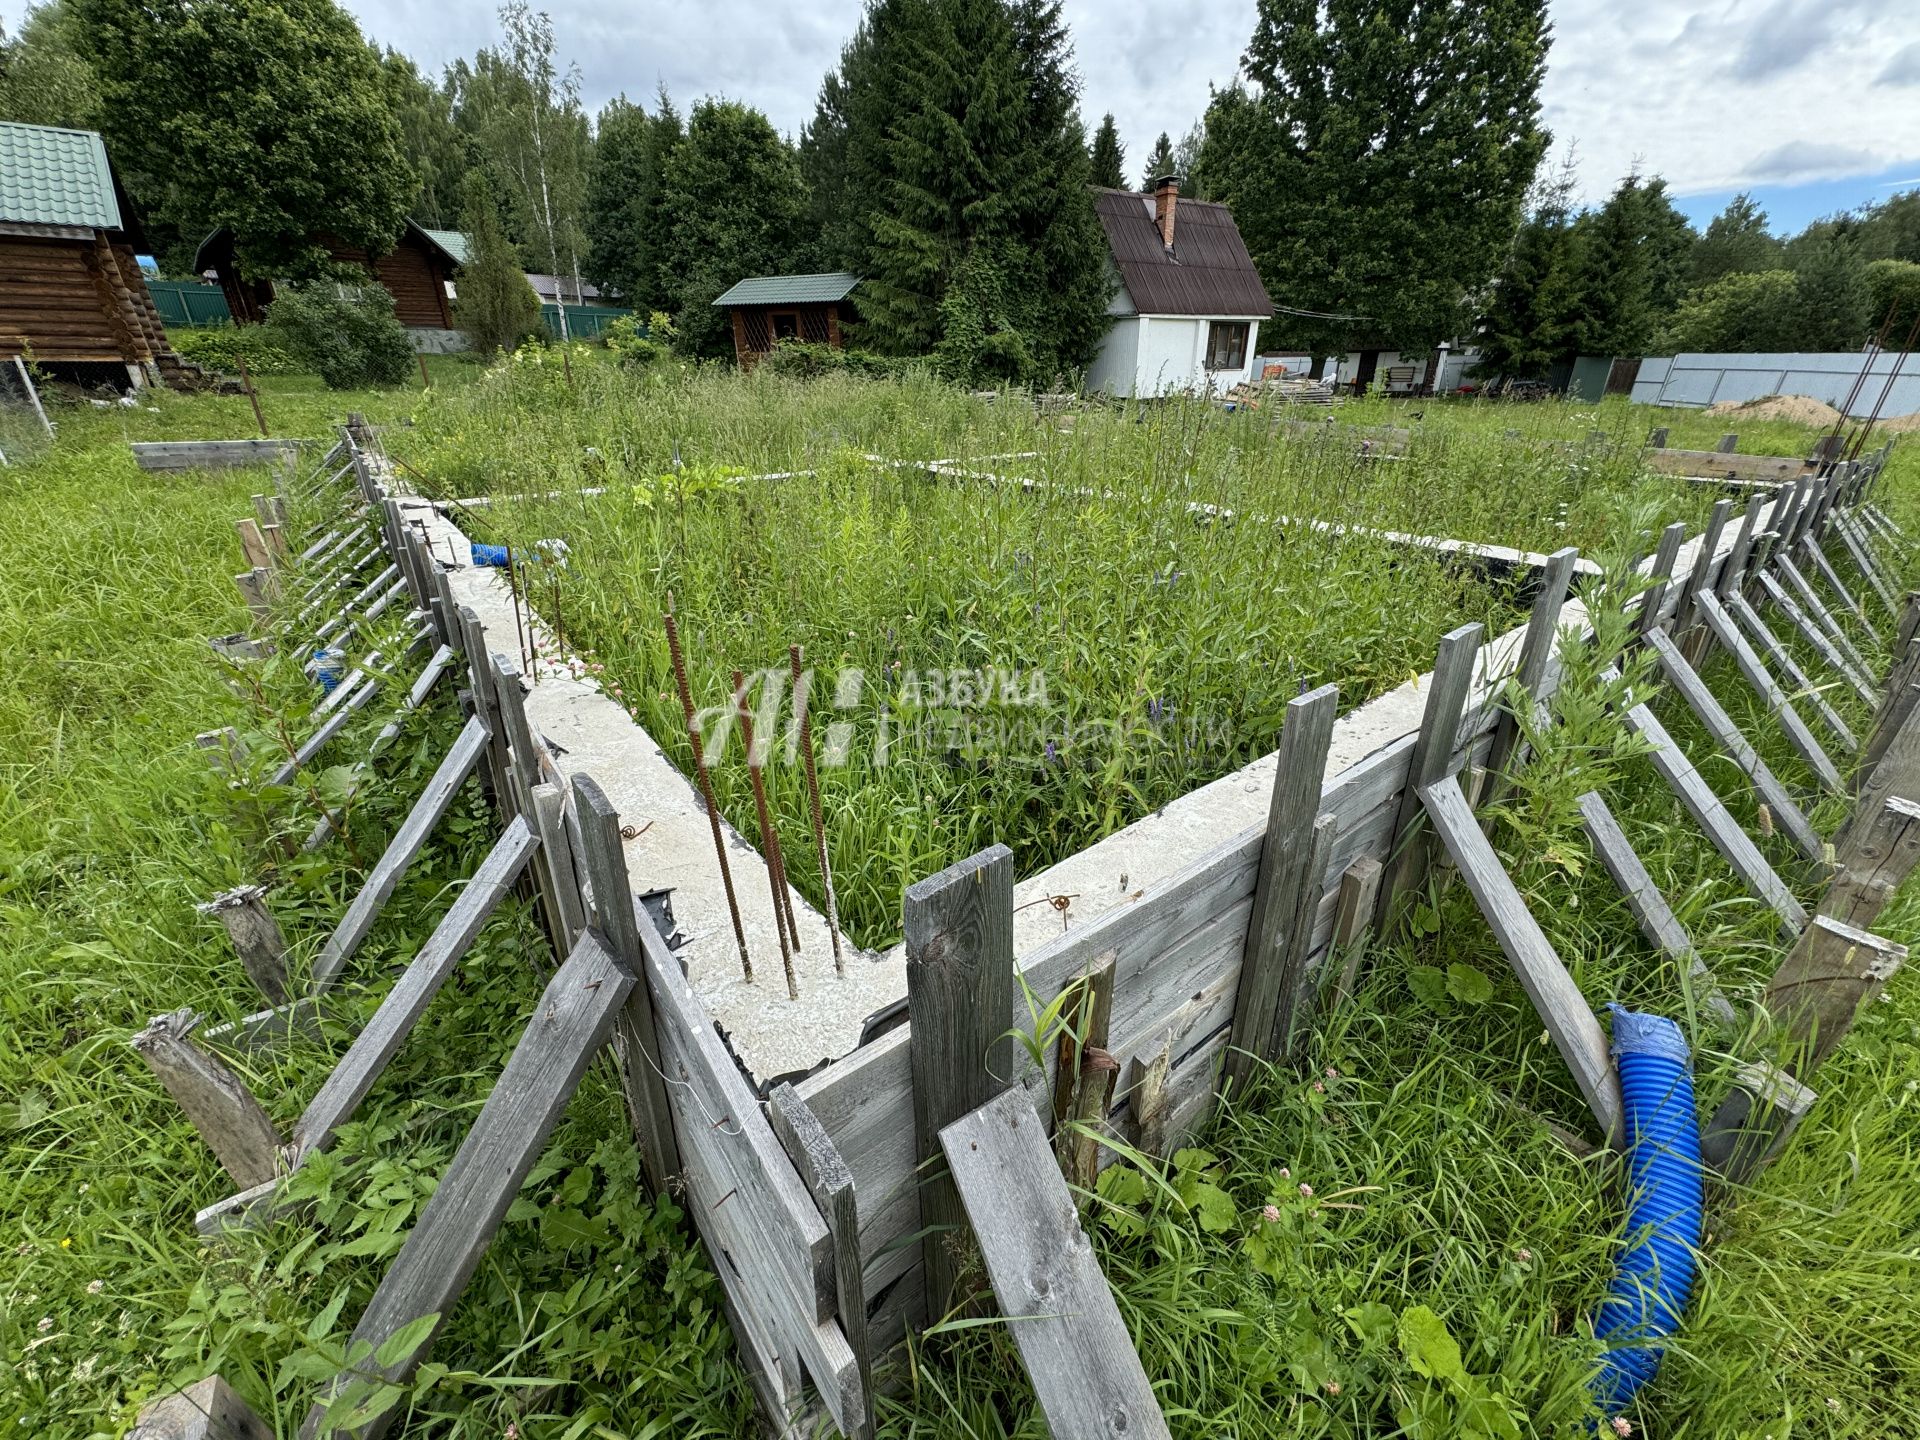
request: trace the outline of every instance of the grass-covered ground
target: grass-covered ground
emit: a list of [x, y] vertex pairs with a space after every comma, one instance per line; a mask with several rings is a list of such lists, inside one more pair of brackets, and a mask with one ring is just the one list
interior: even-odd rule
[[[191, 1004], [216, 1023], [249, 1009], [247, 982], [217, 926], [192, 907], [225, 885], [272, 876], [276, 910], [303, 955], [319, 945], [455, 724], [448, 705], [415, 719], [342, 843], [308, 864], [272, 859], [269, 830], [311, 818], [311, 798], [276, 794], [261, 806], [214, 777], [191, 737], [233, 723], [267, 754], [314, 697], [281, 666], [253, 702], [231, 692], [203, 637], [241, 626], [232, 527], [263, 475], [140, 476], [125, 441], [252, 434], [244, 398], [158, 396], [150, 409], [57, 409], [59, 443], [0, 476], [0, 1007], [0, 1205], [15, 1223], [0, 1265], [0, 1426], [53, 1437], [117, 1434], [145, 1396], [218, 1368], [287, 1434], [482, 1100], [540, 987], [541, 942], [524, 907], [506, 907], [332, 1153], [305, 1174], [314, 1220], [204, 1248], [190, 1216], [231, 1187], [125, 1041], [153, 1014]], [[1326, 1019], [1306, 1070], [1269, 1076], [1159, 1179], [1120, 1167], [1105, 1184], [1096, 1241], [1177, 1436], [1591, 1435], [1583, 1388], [1599, 1349], [1583, 1330], [1620, 1244], [1621, 1197], [1604, 1162], [1572, 1158], [1519, 1105], [1584, 1129], [1579, 1100], [1462, 888], [1435, 882], [1415, 936], [1375, 946], [1358, 997]], [[1036, 448], [1031, 413], [911, 383], [859, 393], [608, 375], [584, 398], [545, 392], [508, 426], [469, 366], [437, 366], [435, 394], [334, 395], [297, 376], [262, 384], [274, 433], [318, 435], [350, 409], [420, 428], [388, 432], [392, 450], [452, 490], [655, 480], [679, 453], [694, 470], [827, 462], [845, 534], [794, 490], [620, 497], [618, 529], [569, 506], [568, 617], [621, 565], [637, 598], [573, 622], [657, 668], [655, 593], [672, 583], [712, 654], [804, 639], [816, 658], [911, 640], [918, 663], [997, 662], [996, 636], [1050, 667], [1063, 663], [1030, 605], [1090, 631], [1087, 687], [1147, 702], [1187, 665], [1218, 698], [1244, 666], [1241, 745], [1303, 680], [1426, 668], [1446, 607], [1475, 593], [1403, 562], [1377, 580], [1358, 551], [1276, 559], [1243, 528], [1196, 529], [1149, 505], [1133, 518], [877, 474], [840, 459], [851, 448], [931, 456]], [[1659, 1437], [1877, 1437], [1920, 1433], [1915, 1097], [1920, 995], [1903, 974], [1814, 1082], [1823, 1095], [1791, 1151], [1748, 1192], [1715, 1200], [1693, 1314], [1631, 1424]], [[747, 1435], [754, 1423], [703, 1255], [670, 1204], [640, 1205], [615, 1084], [604, 1066], [590, 1075], [433, 1355], [448, 1371], [417, 1396], [408, 1434], [530, 1437]], [[1648, 950], [1580, 835], [1572, 797], [1599, 784], [1735, 1002], [1750, 998], [1778, 958], [1779, 936], [1599, 710], [1589, 675], [1493, 827], [1494, 841], [1589, 998], [1693, 1015], [1683, 977]], [[1670, 424], [1676, 444], [1712, 444], [1719, 420], [1610, 406], [1430, 407], [1415, 445], [1473, 459], [1474, 493], [1436, 458], [1429, 495], [1392, 481], [1404, 519], [1487, 516], [1486, 538], [1631, 551], [1701, 497], [1619, 476], [1581, 488], [1552, 444]], [[1004, 1329], [958, 1328], [923, 1345], [882, 1410], [886, 1435], [978, 1440], [1045, 1433]], [[487, 814], [470, 795], [411, 873], [354, 968], [368, 1008], [489, 843]], [[1262, 484], [1264, 430], [1172, 413], [1094, 423], [1120, 477], [1166, 500], [1186, 493], [1182, 456], [1242, 456], [1247, 487]], [[342, 1035], [256, 1059], [245, 1072], [282, 1125], [309, 1099]], [[1708, 678], [1791, 787], [1810, 794], [1810, 778], [1721, 659]], [[1222, 588], [1275, 577], [1301, 583], [1296, 615], [1262, 635]], [[1024, 505], [1057, 589], [1028, 598], [1007, 515]], [[1746, 786], [1670, 704], [1666, 721], [1744, 818]], [[1745, 1043], [1688, 1020], [1706, 1102]], [[1119, 814], [1138, 800], [1093, 772], [1046, 796]], [[1916, 467], [1903, 456], [1882, 492], [1902, 519], [1920, 524]], [[1532, 459], [1489, 473], [1480, 445], [1521, 427]], [[927, 827], [1019, 824], [1017, 814], [970, 820], [942, 789]], [[1920, 903], [1905, 894], [1879, 927], [1901, 942], [1920, 932]], [[1798, 450], [1812, 436], [1741, 427], [1744, 449]], [[1805, 897], [1817, 886], [1782, 841], [1768, 854]], [[1411, 418], [1373, 402], [1341, 411], [1342, 424]], [[828, 637], [823, 589], [847, 608], [851, 638]], [[334, 758], [357, 754], [384, 716], [370, 712]], [[729, 585], [766, 618], [726, 617]], [[1176, 540], [1178, 581], [1151, 586]]]

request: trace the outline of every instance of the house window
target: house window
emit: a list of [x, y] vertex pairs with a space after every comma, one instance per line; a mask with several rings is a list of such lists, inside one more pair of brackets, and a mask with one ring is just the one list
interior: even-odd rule
[[1244, 367], [1249, 336], [1249, 323], [1244, 321], [1212, 321], [1209, 329], [1206, 364], [1210, 371], [1236, 370]]
[[793, 313], [776, 313], [771, 316], [773, 339], [777, 342], [784, 339], [793, 339], [798, 337], [798, 316]]

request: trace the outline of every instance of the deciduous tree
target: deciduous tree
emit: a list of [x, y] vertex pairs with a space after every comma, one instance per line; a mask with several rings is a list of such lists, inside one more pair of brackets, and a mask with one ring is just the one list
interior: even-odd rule
[[1779, 266], [1781, 245], [1768, 229], [1766, 214], [1747, 192], [1736, 195], [1710, 222], [1693, 249], [1689, 282], [1695, 286], [1707, 285], [1729, 274], [1758, 272]]
[[190, 233], [228, 225], [243, 272], [297, 276], [321, 273], [328, 257], [314, 237], [326, 233], [377, 254], [392, 248], [416, 189], [377, 53], [362, 37], [352, 19], [331, 0], [70, 0], [81, 44], [101, 89], [103, 126], [116, 161], [146, 175], [167, 177], [167, 189], [158, 199], [167, 219]]

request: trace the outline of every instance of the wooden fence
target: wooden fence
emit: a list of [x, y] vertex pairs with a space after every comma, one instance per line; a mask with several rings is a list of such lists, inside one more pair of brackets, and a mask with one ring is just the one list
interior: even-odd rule
[[[233, 1176], [239, 1192], [201, 1215], [207, 1231], [275, 1212], [284, 1178], [348, 1119], [507, 889], [530, 876], [558, 968], [488, 1101], [354, 1333], [381, 1357], [378, 1375], [340, 1382], [334, 1400], [410, 1376], [432, 1343], [416, 1322], [449, 1312], [593, 1053], [613, 1046], [647, 1187], [673, 1186], [713, 1257], [741, 1352], [769, 1418], [797, 1435], [824, 1415], [845, 1436], [868, 1436], [880, 1362], [906, 1335], [938, 1319], [955, 1292], [955, 1244], [972, 1231], [1004, 1308], [1036, 1319], [1015, 1329], [1047, 1413], [1069, 1434], [1093, 1384], [1125, 1397], [1143, 1435], [1161, 1421], [1124, 1362], [1113, 1370], [1111, 1302], [1080, 1259], [1049, 1272], [1084, 1326], [1002, 1284], [1079, 1233], [1055, 1222], [1065, 1185], [1033, 1160], [1054, 1151], [1083, 1184], [1107, 1153], [1069, 1142], [1071, 1117], [1152, 1154], [1168, 1154], [1260, 1060], [1297, 1057], [1323, 1007], [1351, 989], [1364, 936], [1394, 920], [1442, 851], [1460, 871], [1593, 1111], [1592, 1141], [1618, 1141], [1622, 1114], [1603, 1031], [1483, 837], [1473, 806], [1499, 794], [1525, 743], [1509, 706], [1553, 696], [1567, 650], [1590, 637], [1570, 549], [1541, 557], [1529, 623], [1487, 643], [1476, 625], [1450, 632], [1420, 683], [1339, 718], [1332, 686], [1288, 707], [1266, 817], [1018, 954], [1010, 857], [998, 847], [912, 887], [906, 898], [908, 1020], [799, 1080], [762, 1094], [735, 1059], [684, 971], [672, 931], [629, 875], [620, 817], [600, 787], [528, 724], [518, 640], [493, 636], [449, 584], [453, 567], [414, 525], [372, 436], [353, 426], [283, 499], [314, 521], [237, 578], [263, 634], [217, 641], [230, 656], [279, 644], [344, 646], [389, 605], [409, 606], [406, 654], [390, 666], [365, 655], [312, 718], [292, 773], [326, 753], [353, 701], [385, 681], [420, 706], [446, 673], [460, 676], [468, 722], [306, 977], [287, 973], [284, 942], [257, 888], [210, 900], [269, 1007], [201, 1047], [185, 1014], [160, 1018], [136, 1043]], [[1744, 506], [1723, 499], [1699, 538], [1674, 525], [1640, 567], [1648, 584], [1634, 625], [1668, 682], [1745, 774], [1808, 865], [1834, 866], [1829, 897], [1811, 917], [1643, 701], [1624, 705], [1619, 723], [1647, 738], [1655, 768], [1743, 882], [1776, 910], [1791, 945], [1765, 1001], [1790, 1044], [1753, 1062], [1714, 1116], [1708, 1152], [1728, 1174], [1745, 1174], [1779, 1148], [1813, 1097], [1803, 1082], [1906, 953], [1867, 930], [1920, 852], [1920, 603], [1899, 597], [1879, 556], [1909, 543], [1870, 498], [1883, 458], [1803, 474]], [[350, 978], [355, 951], [456, 792], [477, 776], [501, 813], [501, 838], [284, 1140], [216, 1051], [221, 1044], [270, 1044]], [[1837, 837], [1821, 837], [1697, 676], [1703, 655], [1721, 645], [1826, 787], [1859, 786], [1854, 817]], [[1689, 964], [1710, 1014], [1733, 1015], [1597, 794], [1581, 802], [1590, 834], [1653, 944]], [[1848, 732], [1758, 607], [1880, 707], [1869, 736]], [[1029, 1022], [1023, 989], [1045, 1004], [1068, 993], [1086, 1024], [1033, 1065], [1005, 1037]], [[1848, 630], [1886, 631], [1897, 661], [1884, 688], [1867, 670]], [[215, 765], [236, 765], [231, 731], [201, 737]], [[1037, 1229], [987, 1224], [1006, 1205], [1033, 1208]], [[380, 743], [355, 765], [356, 784], [379, 784]], [[263, 498], [256, 508], [285, 534], [288, 505]], [[1859, 589], [1848, 588], [1826, 552], [1837, 541]]]

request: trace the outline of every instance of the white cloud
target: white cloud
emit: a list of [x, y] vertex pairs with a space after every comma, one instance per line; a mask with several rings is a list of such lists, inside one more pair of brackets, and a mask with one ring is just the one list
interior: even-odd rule
[[1753, 179], [1786, 184], [1858, 174], [1869, 174], [1882, 168], [1886, 160], [1873, 152], [1809, 140], [1795, 140], [1774, 148], [1752, 159], [1745, 167], [1745, 175]]

